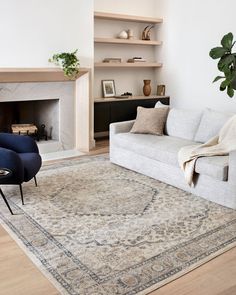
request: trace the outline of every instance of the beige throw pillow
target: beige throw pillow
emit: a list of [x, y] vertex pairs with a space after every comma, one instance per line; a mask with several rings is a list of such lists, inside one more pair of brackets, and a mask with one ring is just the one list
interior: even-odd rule
[[162, 108], [150, 108], [138, 107], [137, 110], [137, 116], [134, 124], [130, 132], [133, 133], [153, 134], [154, 135], [163, 135], [163, 132], [167, 117], [169, 109], [169, 108], [166, 107]]

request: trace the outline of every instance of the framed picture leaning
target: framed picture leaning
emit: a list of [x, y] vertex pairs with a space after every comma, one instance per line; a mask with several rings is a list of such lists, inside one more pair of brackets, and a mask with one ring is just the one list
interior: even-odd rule
[[114, 97], [116, 95], [115, 88], [115, 84], [114, 80], [102, 80], [102, 84], [103, 96], [106, 98], [110, 97]]

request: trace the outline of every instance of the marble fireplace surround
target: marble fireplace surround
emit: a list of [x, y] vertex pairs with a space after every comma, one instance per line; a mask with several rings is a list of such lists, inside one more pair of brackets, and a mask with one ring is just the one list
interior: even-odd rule
[[1, 68], [0, 71], [0, 102], [28, 101], [41, 100], [46, 100], [59, 99], [59, 138], [58, 142], [54, 143], [53, 148], [51, 143], [48, 143], [50, 152], [64, 150], [72, 150], [89, 151], [93, 145], [91, 117], [92, 109], [90, 81], [91, 77], [89, 68], [81, 68], [77, 77], [73, 80], [68, 80], [60, 69], [56, 68], [32, 68], [22, 69], [23, 68], [12, 69], [14, 68], [6, 69]]

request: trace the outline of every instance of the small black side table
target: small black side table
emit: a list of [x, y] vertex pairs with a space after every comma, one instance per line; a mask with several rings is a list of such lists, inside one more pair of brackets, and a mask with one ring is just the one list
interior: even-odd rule
[[[12, 171], [6, 168], [0, 168], [0, 180], [4, 178], [8, 178], [9, 177], [12, 175]], [[13, 215], [13, 213], [11, 208], [1, 188], [0, 189], [0, 194], [2, 197], [9, 210], [12, 215]]]

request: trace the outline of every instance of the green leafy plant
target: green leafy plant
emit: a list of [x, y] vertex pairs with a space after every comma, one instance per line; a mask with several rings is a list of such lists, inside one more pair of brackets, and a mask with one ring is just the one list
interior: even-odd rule
[[73, 51], [75, 52], [69, 53], [65, 53], [54, 54], [49, 60], [49, 62], [53, 63], [61, 67], [64, 73], [64, 75], [70, 79], [72, 79], [76, 77], [76, 76], [79, 72], [79, 64], [80, 66], [79, 60], [76, 55], [78, 50]]
[[233, 97], [234, 95], [234, 90], [236, 90], [236, 53], [232, 51], [236, 41], [233, 41], [234, 37], [232, 33], [228, 33], [222, 38], [221, 43], [222, 46], [213, 48], [210, 52], [209, 54], [211, 58], [216, 59], [220, 59], [218, 63], [218, 70], [224, 74], [216, 77], [213, 82], [215, 82], [221, 79], [223, 79], [223, 80], [220, 85], [220, 90], [223, 91], [227, 89], [227, 93], [229, 97]]

